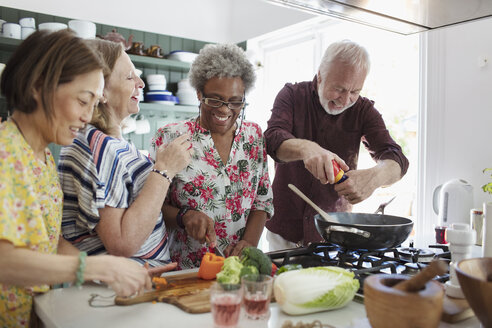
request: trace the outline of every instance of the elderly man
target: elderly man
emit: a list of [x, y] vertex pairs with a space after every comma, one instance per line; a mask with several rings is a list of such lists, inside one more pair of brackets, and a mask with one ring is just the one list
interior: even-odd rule
[[[273, 186], [275, 215], [265, 224], [268, 230], [267, 237], [271, 250], [291, 248], [297, 245], [321, 241], [322, 237], [316, 231], [313, 217], [316, 212], [288, 188], [287, 184], [292, 183], [323, 209], [328, 212], [343, 211], [350, 211], [353, 204], [360, 202], [370, 196], [377, 187], [390, 185], [399, 180], [407, 172], [408, 162], [401, 148], [391, 137], [380, 114], [374, 107], [374, 102], [359, 95], [369, 70], [369, 55], [363, 47], [351, 41], [345, 40], [330, 45], [325, 52], [317, 73], [313, 80], [294, 84], [287, 83], [276, 97], [265, 135], [267, 142], [267, 152], [276, 162], [276, 170]], [[357, 162], [361, 140], [377, 164], [369, 169], [357, 170]], [[336, 185], [332, 161], [336, 161], [346, 173], [348, 179]]]

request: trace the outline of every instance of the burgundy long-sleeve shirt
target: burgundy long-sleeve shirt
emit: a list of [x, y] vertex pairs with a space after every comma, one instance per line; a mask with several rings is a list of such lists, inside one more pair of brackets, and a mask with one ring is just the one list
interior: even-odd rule
[[391, 137], [380, 114], [374, 107], [374, 102], [361, 96], [354, 105], [339, 115], [331, 115], [326, 113], [319, 101], [316, 76], [313, 80], [294, 84], [287, 83], [276, 97], [267, 129], [265, 133], [268, 154], [276, 161], [276, 170], [273, 185], [273, 198], [275, 214], [266, 224], [267, 229], [282, 236], [283, 238], [296, 243], [302, 240], [305, 244], [324, 240], [316, 230], [313, 217], [316, 213], [311, 207], [289, 189], [287, 185], [291, 183], [295, 185], [316, 204], [327, 212], [338, 212], [351, 211], [352, 207], [350, 203], [335, 192], [333, 185], [323, 185], [305, 168], [303, 160], [286, 163], [280, 162], [276, 156], [276, 151], [283, 141], [294, 138], [306, 139], [316, 142], [322, 147], [340, 156], [352, 170], [356, 169], [361, 140], [374, 160], [392, 159], [401, 166], [402, 176], [406, 173], [409, 164], [400, 147]]

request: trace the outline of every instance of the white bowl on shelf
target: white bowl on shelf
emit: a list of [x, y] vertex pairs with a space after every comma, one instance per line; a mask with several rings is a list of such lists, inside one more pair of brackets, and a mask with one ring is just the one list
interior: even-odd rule
[[177, 51], [172, 51], [167, 55], [167, 59], [180, 61], [185, 62], [192, 63], [198, 55], [198, 54], [190, 52], [179, 50], [175, 50]]
[[162, 90], [166, 90], [167, 85], [166, 84], [166, 83], [158, 83], [154, 84], [147, 84], [147, 88], [149, 91], [153, 91], [155, 90], [157, 91]]
[[68, 27], [76, 33], [76, 35], [82, 38], [89, 39], [94, 39], [96, 35], [96, 24], [92, 22], [83, 20], [70, 20], [68, 23]]
[[178, 82], [178, 91], [192, 91], [194, 92], [195, 90], [191, 85], [189, 81], [189, 79], [184, 79]]
[[53, 32], [60, 30], [66, 29], [68, 28], [67, 24], [55, 22], [45, 22], [47, 23], [42, 23], [38, 25], [38, 29], [41, 30], [47, 30]]
[[199, 105], [199, 101], [195, 93], [179, 92], [179, 90], [176, 94], [179, 100], [179, 103], [182, 105], [188, 105], [192, 106]]
[[169, 105], [173, 106], [176, 105], [176, 102], [172, 101], [152, 101], [151, 103], [161, 104], [165, 105]]
[[166, 84], [166, 78], [164, 74], [149, 74], [147, 75], [146, 76], [146, 80], [148, 84]]

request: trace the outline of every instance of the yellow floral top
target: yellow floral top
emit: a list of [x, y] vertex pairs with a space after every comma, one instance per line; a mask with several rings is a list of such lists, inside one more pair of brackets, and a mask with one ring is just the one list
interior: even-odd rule
[[[13, 122], [9, 120], [0, 124], [0, 239], [7, 240], [17, 247], [23, 247], [43, 253], [56, 253], [61, 228], [62, 206], [63, 195], [59, 184], [55, 163], [50, 151], [46, 149], [46, 164], [36, 159], [33, 150], [25, 140]], [[24, 288], [0, 284], [0, 327], [27, 327], [32, 306], [32, 292], [46, 292], [50, 287], [46, 285]]]

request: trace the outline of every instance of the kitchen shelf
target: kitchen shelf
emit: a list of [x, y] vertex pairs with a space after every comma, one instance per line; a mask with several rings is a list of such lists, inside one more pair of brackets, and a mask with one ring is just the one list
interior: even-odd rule
[[0, 36], [0, 51], [13, 51], [20, 45], [23, 40], [10, 38]]
[[144, 56], [128, 54], [136, 67], [141, 67], [155, 69], [168, 69], [173, 71], [184, 72], [188, 72], [191, 66], [191, 64], [187, 62], [184, 62], [166, 59], [157, 58], [148, 56]]
[[[157, 69], [167, 69], [172, 71], [185, 72], [187, 73], [189, 71], [191, 64], [187, 62], [176, 61], [174, 60], [164, 59], [147, 56], [143, 56], [128, 54], [135, 66], [139, 67]], [[23, 40], [16, 39], [3, 37], [0, 36], [0, 51], [13, 51], [20, 45]]]
[[191, 114], [198, 113], [198, 106], [176, 105], [168, 105], [156, 103], [140, 103], [139, 105], [141, 110], [147, 114], [154, 115], [161, 115], [167, 112], [167, 113], [171, 112], [176, 113], [189, 113]]

